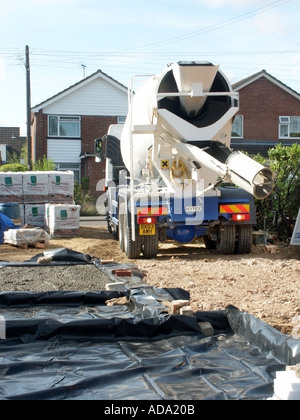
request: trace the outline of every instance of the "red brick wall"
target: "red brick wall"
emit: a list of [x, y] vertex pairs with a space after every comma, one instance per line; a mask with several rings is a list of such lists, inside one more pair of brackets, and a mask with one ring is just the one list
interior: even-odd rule
[[[86, 116], [82, 116], [81, 121], [81, 129], [82, 151], [83, 154], [94, 154], [94, 139], [103, 137], [107, 132], [110, 125], [117, 123], [117, 117]], [[96, 190], [98, 182], [105, 177], [105, 162], [100, 163], [96, 163], [94, 157], [90, 157], [82, 160], [82, 177], [88, 176], [90, 180], [90, 191], [95, 203], [102, 192]], [[41, 111], [35, 114], [36, 148], [36, 159], [38, 160], [44, 156], [47, 156], [47, 144], [48, 132], [47, 128], [48, 120], [47, 115]]]
[[[81, 123], [82, 149], [83, 154], [94, 154], [94, 140], [103, 137], [108, 131], [109, 126], [117, 123], [117, 117], [101, 117], [83, 116]], [[104, 184], [99, 183], [100, 180], [105, 178], [105, 161], [101, 163], [96, 163], [94, 157], [90, 157], [82, 160], [82, 176], [88, 176], [90, 181], [90, 192], [96, 204], [96, 202], [99, 196], [103, 193], [102, 188]], [[97, 186], [101, 187], [101, 191], [97, 191]]]
[[279, 140], [279, 116], [300, 116], [300, 101], [267, 79], [262, 77], [239, 91], [240, 95], [240, 108], [239, 115], [244, 115], [244, 140], [253, 140], [274, 141]]
[[[36, 160], [38, 160], [42, 158], [47, 155], [47, 137], [48, 131], [47, 127], [48, 121], [47, 115], [43, 114], [43, 113], [42, 109], [40, 112], [35, 114], [34, 117], [36, 123], [35, 125], [36, 155]], [[33, 134], [32, 138], [35, 135]]]

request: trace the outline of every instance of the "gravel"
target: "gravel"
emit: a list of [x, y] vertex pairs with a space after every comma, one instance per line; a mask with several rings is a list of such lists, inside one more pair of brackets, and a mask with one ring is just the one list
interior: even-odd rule
[[8, 267], [0, 269], [0, 292], [19, 291], [44, 292], [63, 290], [84, 292], [106, 290], [106, 284], [112, 282], [107, 275], [103, 273], [93, 265], [79, 265], [75, 266], [50, 266], [28, 267], [18, 268], [20, 267]]

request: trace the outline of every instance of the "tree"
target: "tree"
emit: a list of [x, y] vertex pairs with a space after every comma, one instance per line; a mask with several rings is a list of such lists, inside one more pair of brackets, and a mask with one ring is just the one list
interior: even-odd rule
[[274, 172], [276, 176], [275, 188], [272, 194], [264, 201], [257, 202], [258, 224], [260, 228], [266, 227], [267, 230], [276, 231], [280, 239], [285, 240], [291, 237], [293, 232], [295, 222], [300, 206], [300, 144], [295, 144], [292, 146], [284, 146], [281, 143], [269, 151], [269, 162], [259, 155], [253, 158], [263, 164], [268, 164]]

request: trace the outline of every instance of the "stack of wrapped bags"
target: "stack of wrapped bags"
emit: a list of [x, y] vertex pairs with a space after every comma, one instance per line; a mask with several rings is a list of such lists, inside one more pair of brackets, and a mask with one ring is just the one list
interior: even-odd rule
[[74, 200], [74, 172], [60, 172], [52, 171], [50, 172], [0, 173], [0, 203], [18, 203], [20, 207], [20, 213], [23, 225], [43, 228], [53, 237], [70, 237], [79, 235], [80, 213], [80, 206], [75, 205]]

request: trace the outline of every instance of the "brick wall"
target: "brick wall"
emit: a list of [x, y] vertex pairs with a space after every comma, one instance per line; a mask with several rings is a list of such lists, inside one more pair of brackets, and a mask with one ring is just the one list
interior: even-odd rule
[[94, 152], [94, 139], [103, 137], [107, 133], [109, 126], [113, 124], [117, 124], [117, 117], [89, 116], [83, 116], [81, 119], [81, 130], [82, 148], [82, 152], [90, 154]]
[[[106, 117], [84, 116], [82, 119], [82, 154], [94, 154], [94, 140], [103, 137], [108, 131], [109, 126], [113, 124], [117, 124], [117, 117]], [[96, 204], [98, 197], [103, 194], [102, 187], [103, 186], [100, 182], [101, 191], [97, 191], [97, 186], [100, 180], [105, 178], [105, 161], [98, 163], [95, 162], [95, 157], [89, 157], [82, 160], [82, 176], [88, 176], [90, 181], [90, 192]]]
[[239, 115], [244, 115], [244, 140], [252, 140], [275, 141], [279, 139], [279, 116], [300, 116], [300, 101], [275, 84], [265, 78], [261, 78], [247, 86], [239, 91], [240, 95], [240, 108]]
[[48, 117], [45, 113], [44, 115], [42, 110], [34, 115], [35, 125], [36, 155], [36, 160], [38, 160], [42, 158], [47, 155], [47, 143], [48, 131], [47, 127], [48, 121]]

